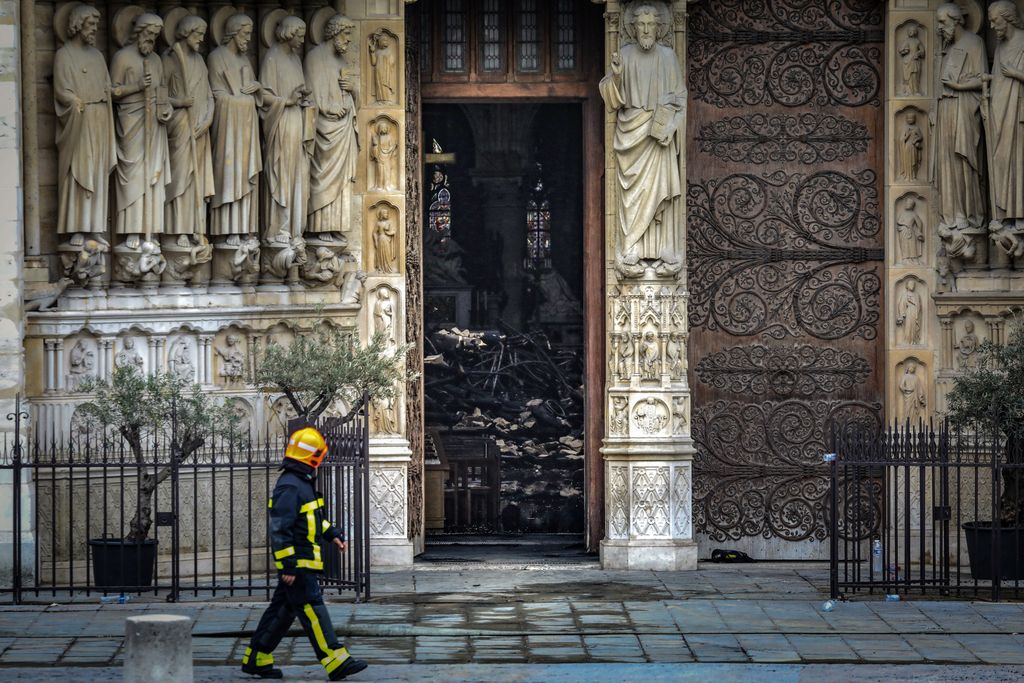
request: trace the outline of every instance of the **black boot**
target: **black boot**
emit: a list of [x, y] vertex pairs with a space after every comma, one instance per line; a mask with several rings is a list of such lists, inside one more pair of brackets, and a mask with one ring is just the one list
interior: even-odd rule
[[329, 680], [334, 681], [339, 681], [344, 679], [349, 676], [360, 672], [367, 668], [367, 663], [361, 660], [349, 657], [336, 669], [329, 674]]
[[265, 665], [261, 667], [249, 663], [241, 665], [242, 672], [251, 675], [264, 679], [283, 679], [283, 671], [271, 665]]

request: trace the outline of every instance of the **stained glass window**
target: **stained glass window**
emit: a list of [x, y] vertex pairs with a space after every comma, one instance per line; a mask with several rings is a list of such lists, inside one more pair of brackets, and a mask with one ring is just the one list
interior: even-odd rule
[[536, 271], [547, 270], [551, 268], [551, 213], [550, 204], [544, 184], [541, 167], [538, 163], [538, 174], [529, 198], [527, 202], [526, 219], [526, 248], [527, 253], [524, 265], [527, 270]]
[[500, 72], [505, 69], [504, 50], [504, 39], [502, 21], [504, 6], [503, 0], [483, 0], [481, 4], [481, 33], [480, 38], [482, 67], [482, 71], [489, 72]]
[[431, 202], [428, 208], [428, 228], [432, 229], [438, 233], [443, 245], [451, 236], [451, 195], [448, 183], [448, 177], [440, 166], [435, 166], [432, 173], [431, 184]]
[[537, 0], [521, 0], [517, 17], [517, 65], [519, 71], [528, 72], [535, 72], [540, 70], [541, 66], [540, 53], [541, 41]]
[[463, 0], [445, 0], [443, 19], [444, 23], [444, 71], [459, 72], [466, 70], [466, 45], [467, 41], [466, 28], [466, 13]]
[[574, 70], [576, 66], [575, 6], [574, 0], [557, 0], [553, 15], [555, 51], [555, 62], [557, 70]]

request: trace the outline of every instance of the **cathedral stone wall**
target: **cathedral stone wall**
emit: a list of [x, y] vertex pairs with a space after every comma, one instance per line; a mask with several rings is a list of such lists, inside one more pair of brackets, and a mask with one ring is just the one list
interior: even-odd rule
[[[6, 170], [25, 159], [24, 230], [11, 215], [11, 234], [25, 237], [2, 242], [16, 254], [4, 260], [2, 276], [25, 286], [23, 316], [20, 290], [13, 288], [1, 325], [10, 322], [11, 354], [0, 348], [3, 377], [29, 398], [32, 435], [44, 443], [71, 438], [79, 424], [76, 407], [89, 398], [77, 389], [85, 377], [109, 378], [120, 365], [173, 373], [232, 403], [253, 435], [281, 433], [292, 413], [283, 396], [258, 394], [246, 381], [265, 349], [311, 331], [319, 320], [366, 337], [383, 332], [395, 347], [404, 343], [405, 137], [404, 4], [398, 0], [350, 0], [346, 2], [189, 3], [51, 2], [23, 3], [21, 62], [0, 62], [2, 101], [29, 103], [35, 115], [0, 136]], [[410, 453], [404, 427], [404, 397], [372, 407], [371, 519], [376, 563], [411, 563], [404, 489]], [[19, 207], [20, 172], [3, 176], [2, 207]], [[0, 50], [16, 32], [13, 12], [0, 14]], [[18, 74], [27, 85], [22, 99], [14, 93]], [[23, 154], [16, 147], [19, 131], [26, 143]]]

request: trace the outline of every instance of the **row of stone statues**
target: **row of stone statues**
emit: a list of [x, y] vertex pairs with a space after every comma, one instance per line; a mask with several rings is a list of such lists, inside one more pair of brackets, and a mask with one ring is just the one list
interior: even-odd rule
[[[107, 269], [107, 252], [112, 252], [112, 281], [126, 285], [205, 283], [220, 285], [284, 282], [339, 286], [352, 218], [352, 202], [359, 142], [356, 127], [359, 78], [347, 59], [356, 24], [341, 14], [331, 15], [313, 34], [315, 46], [302, 58], [308, 28], [303, 20], [278, 9], [265, 19], [261, 34], [267, 46], [257, 77], [247, 55], [255, 24], [249, 16], [229, 10], [216, 13], [209, 25], [217, 46], [205, 61], [201, 53], [209, 24], [179, 7], [162, 18], [133, 5], [119, 11], [113, 23], [113, 36], [121, 46], [108, 67], [95, 45], [100, 19], [98, 9], [83, 3], [70, 3], [59, 10], [54, 23], [62, 44], [55, 57], [54, 82], [59, 168], [58, 231], [64, 241], [59, 247], [66, 276], [82, 285], [101, 286]], [[397, 125], [383, 117], [373, 124], [371, 157], [379, 190], [397, 190], [399, 169]], [[381, 103], [396, 102], [397, 40], [383, 29], [371, 38], [374, 99]], [[113, 202], [112, 244], [107, 240], [109, 203]], [[159, 56], [155, 50], [161, 32], [169, 47]]]
[[[998, 42], [990, 69], [984, 40], [968, 27], [968, 17], [958, 3], [943, 4], [937, 10], [937, 26], [943, 49], [939, 75], [940, 86], [935, 122], [936, 145], [935, 176], [938, 193], [939, 234], [947, 257], [967, 268], [988, 267], [987, 242], [992, 241], [1004, 254], [993, 261], [1008, 264], [1009, 259], [1024, 256], [1024, 25], [1015, 2], [999, 0], [988, 6], [988, 19]], [[987, 198], [982, 190], [987, 167]], [[917, 87], [911, 78], [910, 89]], [[912, 169], [912, 160], [904, 165]]]

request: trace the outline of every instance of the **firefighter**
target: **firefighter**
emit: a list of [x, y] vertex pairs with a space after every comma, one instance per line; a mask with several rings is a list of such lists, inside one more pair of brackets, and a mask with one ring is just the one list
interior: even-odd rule
[[366, 668], [367, 664], [352, 657], [338, 641], [323, 600], [317, 576], [324, 571], [320, 545], [322, 540], [332, 543], [342, 552], [347, 551], [347, 545], [340, 531], [324, 518], [324, 499], [312, 488], [315, 475], [328, 450], [324, 437], [315, 428], [307, 427], [294, 432], [290, 437], [278, 480], [269, 503], [271, 543], [279, 580], [271, 602], [261, 619], [242, 660], [242, 672], [268, 679], [281, 679], [284, 673], [273, 665], [273, 653], [297, 616], [318, 658], [332, 681], [341, 680]]

